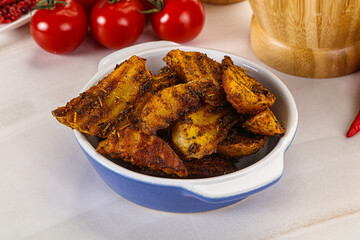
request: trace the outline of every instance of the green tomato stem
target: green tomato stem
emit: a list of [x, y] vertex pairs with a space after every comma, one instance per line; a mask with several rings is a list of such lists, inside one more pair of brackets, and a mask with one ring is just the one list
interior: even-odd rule
[[45, 9], [51, 10], [55, 9], [56, 5], [56, 4], [60, 3], [58, 4], [66, 5], [67, 3], [66, 1], [56, 0], [40, 0], [32, 10]]
[[146, 0], [149, 2], [153, 5], [154, 5], [155, 8], [143, 11], [139, 11], [140, 13], [147, 14], [156, 12], [160, 12], [164, 7], [164, 3], [163, 0]]
[[122, 0], [103, 0], [101, 4], [99, 6], [100, 9], [105, 3], [106, 2], [111, 3], [109, 4], [114, 4], [121, 1]]

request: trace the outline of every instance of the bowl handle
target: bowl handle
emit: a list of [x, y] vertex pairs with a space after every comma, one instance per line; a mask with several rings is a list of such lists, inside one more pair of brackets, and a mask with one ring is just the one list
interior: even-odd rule
[[98, 69], [99, 71], [108, 66], [117, 62], [121, 58], [138, 54], [138, 53], [143, 52], [147, 50], [151, 50], [159, 48], [169, 47], [174, 46], [178, 46], [179, 44], [169, 41], [150, 41], [152, 42], [148, 42], [135, 45], [116, 51], [100, 60], [99, 64], [98, 65]]
[[233, 178], [227, 179], [221, 182], [212, 182], [199, 184], [195, 184], [187, 188], [192, 196], [207, 202], [218, 202], [227, 201], [238, 198], [244, 198], [269, 186], [277, 182], [282, 176], [284, 165], [283, 159], [285, 154], [281, 153], [280, 154], [276, 154], [264, 162], [251, 166], [247, 169], [243, 169], [243, 174], [234, 176]]

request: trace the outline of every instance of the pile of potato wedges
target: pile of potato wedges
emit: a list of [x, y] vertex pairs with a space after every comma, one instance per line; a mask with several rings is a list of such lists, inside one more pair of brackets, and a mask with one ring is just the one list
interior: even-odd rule
[[88, 135], [100, 138], [96, 151], [117, 161], [129, 162], [129, 169], [153, 176], [177, 178], [199, 178], [217, 176], [237, 171], [235, 163], [243, 157], [256, 153], [265, 143], [268, 136], [282, 136], [286, 131], [269, 107], [274, 104], [276, 98], [255, 79], [248, 75], [248, 71], [234, 64], [230, 57], [225, 56], [220, 64], [201, 52], [187, 52], [175, 49], [164, 55], [164, 66], [154, 75], [146, 68], [146, 59], [134, 56], [117, 65], [113, 71], [93, 86], [63, 106], [52, 111], [53, 116], [61, 123]]

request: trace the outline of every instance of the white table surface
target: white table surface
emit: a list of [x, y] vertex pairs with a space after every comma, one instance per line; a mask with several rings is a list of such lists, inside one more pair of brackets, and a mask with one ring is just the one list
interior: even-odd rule
[[[100, 46], [89, 36], [76, 51], [68, 55], [49, 54], [38, 47], [31, 38], [28, 25], [12, 31], [0, 34], [0, 147], [1, 156], [0, 167], [0, 239], [47, 239], [197, 239], [297, 239], [360, 239], [360, 134], [348, 139], [344, 136], [360, 106], [360, 72], [337, 78], [327, 79], [306, 79], [285, 74], [268, 67], [255, 56], [249, 45], [249, 29], [252, 12], [248, 1], [223, 6], [205, 5], [207, 18], [203, 31], [197, 38], [185, 45], [217, 49], [230, 52], [251, 60], [270, 69], [285, 83], [293, 94], [299, 110], [299, 126], [295, 140], [285, 155], [285, 170], [282, 178], [277, 184], [234, 205], [219, 210], [193, 214], [175, 214], [146, 209], [119, 197], [109, 190], [95, 172], [78, 145], [71, 130], [58, 123], [51, 115], [51, 111], [75, 96], [96, 71], [99, 60], [113, 51]], [[147, 25], [146, 30], [136, 43], [158, 40]]]

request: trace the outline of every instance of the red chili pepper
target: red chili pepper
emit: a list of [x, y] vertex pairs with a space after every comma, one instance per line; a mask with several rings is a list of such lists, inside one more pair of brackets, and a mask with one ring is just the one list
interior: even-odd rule
[[353, 136], [354, 135], [358, 132], [360, 131], [360, 109], [356, 117], [350, 127], [348, 131], [346, 136], [348, 137], [348, 138]]

